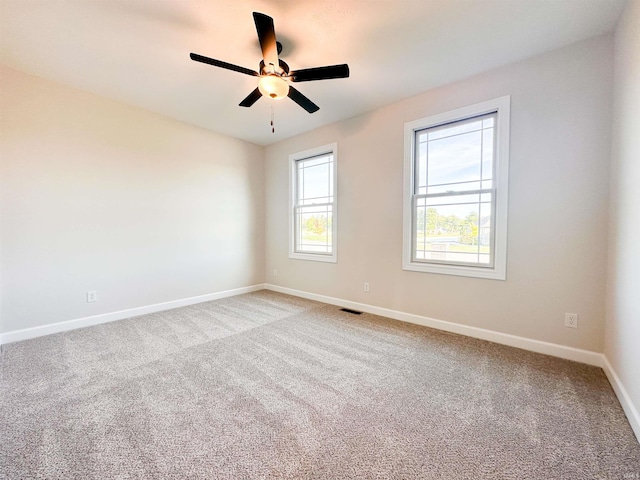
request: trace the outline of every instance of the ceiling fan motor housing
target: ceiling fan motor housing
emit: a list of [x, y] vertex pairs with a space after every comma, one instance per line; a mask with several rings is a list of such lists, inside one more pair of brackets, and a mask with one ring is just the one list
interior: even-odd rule
[[259, 72], [264, 75], [272, 73], [275, 73], [282, 76], [285, 75], [289, 75], [290, 69], [287, 63], [280, 59], [279, 60], [279, 68], [272, 72], [271, 72], [266, 68], [264, 60], [261, 60], [259, 66]]

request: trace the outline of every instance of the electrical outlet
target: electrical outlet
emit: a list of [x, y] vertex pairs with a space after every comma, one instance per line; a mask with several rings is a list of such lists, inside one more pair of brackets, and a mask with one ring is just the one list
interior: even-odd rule
[[273, 276], [276, 277], [278, 276], [278, 270], [279, 269], [275, 268], [273, 270]]
[[565, 313], [565, 326], [567, 327], [574, 328], [578, 328], [578, 314], [574, 313]]
[[363, 288], [364, 292], [368, 292], [370, 291], [370, 287], [368, 282], [364, 282], [364, 286]]
[[97, 292], [95, 291], [89, 291], [86, 293], [87, 303], [97, 302]]

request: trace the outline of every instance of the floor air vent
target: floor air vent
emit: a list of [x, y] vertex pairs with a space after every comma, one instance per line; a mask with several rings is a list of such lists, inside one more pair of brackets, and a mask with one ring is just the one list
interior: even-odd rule
[[362, 312], [346, 308], [342, 308], [341, 311], [346, 312], [352, 314], [358, 315], [362, 314]]

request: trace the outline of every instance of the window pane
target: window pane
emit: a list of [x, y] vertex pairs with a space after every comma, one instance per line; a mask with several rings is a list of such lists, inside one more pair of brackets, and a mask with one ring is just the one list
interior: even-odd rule
[[486, 254], [469, 253], [452, 251], [450, 249], [451, 247], [446, 244], [433, 244], [428, 246], [433, 248], [432, 250], [418, 251], [416, 255], [416, 260], [438, 261], [443, 262], [461, 264], [469, 264], [483, 266], [490, 266], [490, 256]]
[[330, 155], [322, 155], [314, 157], [307, 159], [297, 161], [299, 165], [305, 168], [311, 167], [319, 165], [324, 164], [331, 161], [333, 157]]
[[417, 154], [418, 156], [416, 168], [416, 180], [417, 193], [421, 194], [426, 193], [427, 177], [427, 142], [422, 142], [417, 144]]
[[428, 140], [430, 141], [475, 131], [482, 129], [482, 120], [473, 120], [471, 121], [463, 121], [432, 128], [428, 130]]
[[428, 185], [436, 185], [467, 181], [480, 180], [481, 148], [481, 132], [473, 132], [428, 142]]
[[415, 222], [414, 255], [416, 260], [433, 260], [449, 262], [480, 264], [490, 265], [491, 261], [490, 249], [491, 245], [491, 203], [461, 203], [465, 199], [475, 197], [478, 201], [479, 195], [464, 195], [451, 197], [440, 197], [435, 200], [439, 202], [455, 203], [448, 205], [429, 205], [429, 201], [434, 199], [417, 199], [415, 210]]
[[[460, 182], [444, 184], [433, 186], [428, 186], [428, 194], [449, 193], [461, 192], [473, 190], [479, 190], [483, 188], [481, 182], [477, 181], [470, 181], [468, 182]], [[427, 193], [427, 189], [425, 188], [423, 193]]]
[[491, 202], [492, 193], [474, 193], [476, 194], [462, 195], [454, 195], [418, 198], [416, 201], [418, 206], [442, 206], [451, 205], [468, 204], [472, 205], [481, 202]]
[[333, 211], [331, 205], [323, 206], [299, 207], [296, 211], [297, 243], [296, 250], [300, 252], [323, 253], [331, 253], [332, 249], [332, 231]]
[[494, 126], [494, 120], [495, 114], [492, 114], [490, 117], [483, 120], [483, 128], [490, 128]]
[[332, 202], [332, 156], [323, 156], [325, 157], [315, 158], [297, 162], [298, 180], [298, 194], [297, 198], [299, 203], [305, 205], [320, 203], [327, 203]]
[[482, 179], [485, 180], [491, 179], [493, 176], [494, 136], [494, 128], [489, 128], [482, 132], [483, 137], [482, 142]]
[[485, 188], [479, 182], [493, 179], [494, 135], [495, 114], [489, 114], [471, 119], [430, 128], [415, 133], [416, 143], [415, 180], [414, 190], [415, 194], [453, 192]]
[[[328, 177], [327, 181], [329, 185], [329, 192], [330, 202], [333, 202], [334, 188], [333, 182], [334, 174], [334, 164], [332, 160], [330, 164], [329, 162], [329, 168]], [[333, 159], [333, 157], [330, 158]]]
[[478, 244], [482, 247], [490, 248], [492, 241], [492, 211], [493, 207], [491, 203], [481, 203], [479, 207], [478, 232]]

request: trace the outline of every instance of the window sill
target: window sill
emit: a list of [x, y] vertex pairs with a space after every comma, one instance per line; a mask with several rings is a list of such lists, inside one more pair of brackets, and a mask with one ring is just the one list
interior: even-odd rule
[[431, 264], [412, 262], [403, 265], [403, 270], [420, 272], [470, 277], [498, 280], [506, 280], [506, 269], [453, 265]]
[[290, 259], [305, 260], [323, 262], [333, 263], [337, 263], [337, 258], [335, 254], [331, 255], [316, 254], [306, 253], [290, 253], [289, 256]]

